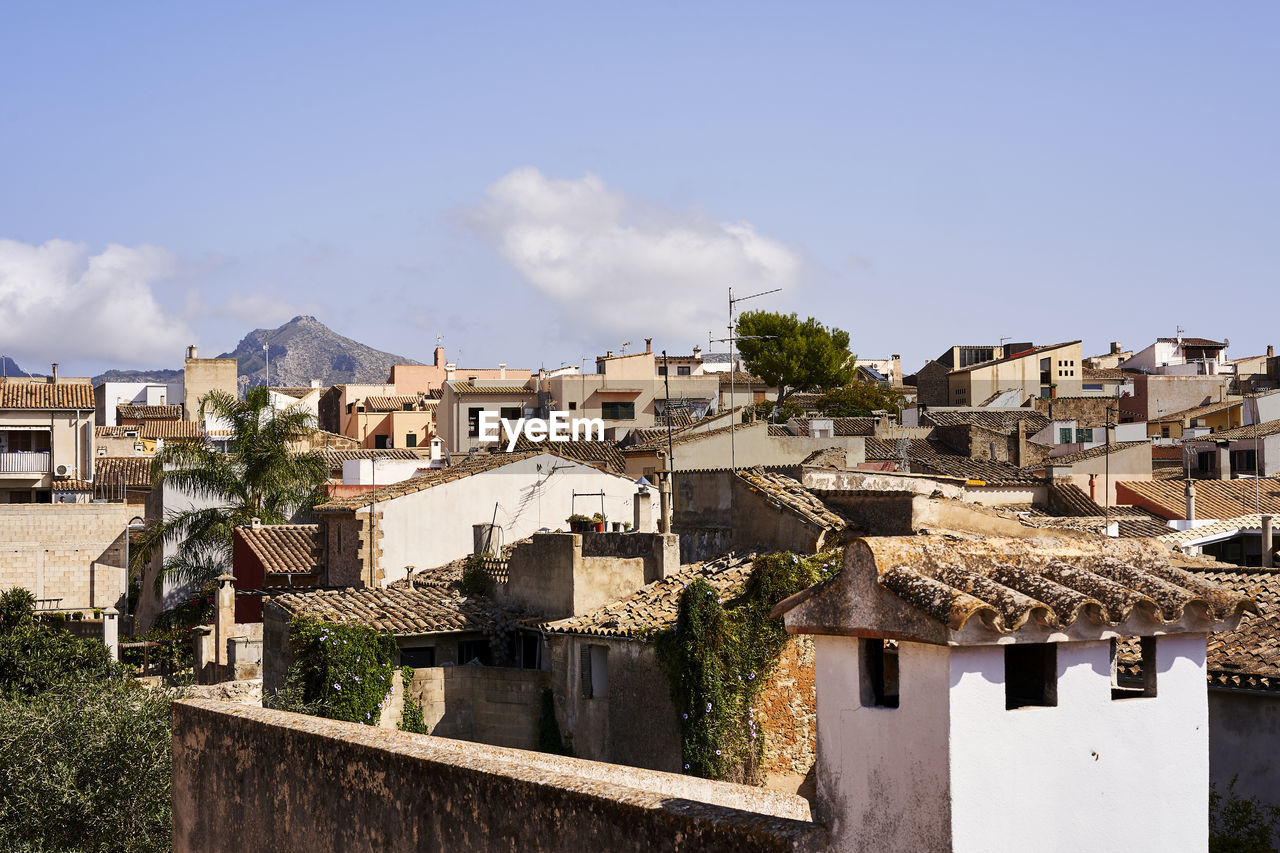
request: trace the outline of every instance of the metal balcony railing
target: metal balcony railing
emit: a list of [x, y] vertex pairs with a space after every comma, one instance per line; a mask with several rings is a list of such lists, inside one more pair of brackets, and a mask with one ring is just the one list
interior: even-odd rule
[[2, 452], [0, 456], [0, 474], [15, 473], [32, 473], [41, 474], [50, 472], [50, 452]]

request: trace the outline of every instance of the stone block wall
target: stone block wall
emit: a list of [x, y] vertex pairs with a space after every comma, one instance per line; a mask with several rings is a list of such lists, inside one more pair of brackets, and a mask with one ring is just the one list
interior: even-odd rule
[[[380, 564], [382, 554], [383, 516], [380, 511], [376, 513], [376, 523], [371, 530], [368, 508], [351, 514], [343, 513], [327, 514], [321, 517], [323, 562], [322, 569], [323, 585], [336, 586], [365, 587], [379, 582], [385, 575]], [[375, 567], [371, 575], [370, 565]]]
[[810, 820], [808, 806], [801, 798], [776, 792], [575, 759], [417, 735], [211, 700], [192, 699], [173, 703], [173, 849], [178, 853], [256, 849], [414, 851], [423, 850], [624, 851], [677, 850], [721, 851], [813, 851], [827, 848], [827, 831]]
[[424, 719], [433, 735], [520, 749], [537, 749], [542, 691], [550, 686], [550, 673], [546, 671], [496, 667], [468, 666], [417, 668], [407, 692], [423, 710]]
[[37, 599], [61, 599], [58, 608], [77, 610], [113, 606], [123, 609], [121, 600], [124, 593], [124, 527], [136, 513], [136, 508], [122, 504], [23, 504], [0, 506], [0, 590], [21, 586], [31, 590]]

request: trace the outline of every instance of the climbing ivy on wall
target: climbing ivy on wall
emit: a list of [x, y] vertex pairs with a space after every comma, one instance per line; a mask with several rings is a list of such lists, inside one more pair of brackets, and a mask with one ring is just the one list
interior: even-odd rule
[[399, 730], [419, 734], [430, 734], [429, 728], [426, 724], [422, 709], [410, 695], [410, 689], [414, 676], [414, 668], [404, 665], [401, 669], [401, 675], [404, 693], [403, 698], [403, 706], [401, 720], [398, 724]]
[[287, 678], [289, 689], [297, 694], [297, 705], [308, 713], [333, 719], [377, 725], [381, 706], [390, 691], [396, 643], [391, 635], [358, 625], [338, 625], [301, 617], [293, 619], [290, 626], [290, 642], [293, 659]]
[[673, 701], [680, 720], [684, 772], [705, 778], [756, 784], [763, 782], [761, 767], [765, 743], [755, 719], [755, 704], [764, 684], [768, 681], [789, 638], [781, 620], [770, 617], [771, 610], [782, 600], [833, 575], [843, 565], [842, 554], [832, 551], [806, 558], [783, 552], [757, 558], [739, 596], [726, 603], [705, 579], [695, 579], [681, 593], [676, 626], [657, 638], [658, 656], [668, 674]]

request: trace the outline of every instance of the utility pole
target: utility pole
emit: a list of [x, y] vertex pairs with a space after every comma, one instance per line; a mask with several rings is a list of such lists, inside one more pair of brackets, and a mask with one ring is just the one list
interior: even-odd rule
[[777, 288], [742, 297], [734, 297], [732, 287], [728, 287], [728, 300], [730, 359], [731, 386], [730, 391], [730, 428], [731, 450], [731, 469], [736, 472], [736, 450], [734, 438], [735, 433], [736, 419], [733, 413], [735, 409], [735, 385], [736, 373], [734, 369], [735, 361], [734, 357], [736, 336], [736, 325], [734, 317], [735, 304], [773, 293], [780, 292], [782, 288]]

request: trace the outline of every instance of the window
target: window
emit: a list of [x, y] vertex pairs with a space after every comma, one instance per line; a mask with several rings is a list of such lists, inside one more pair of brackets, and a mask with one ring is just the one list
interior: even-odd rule
[[458, 647], [458, 664], [464, 665], [474, 661], [484, 665], [490, 665], [492, 661], [488, 640], [474, 640], [472, 641], [460, 641]]
[[884, 639], [867, 639], [861, 641], [863, 648], [863, 675], [861, 689], [863, 707], [899, 708], [899, 678], [898, 649], [896, 644], [889, 646]]
[[479, 436], [479, 417], [484, 408], [478, 407], [473, 407], [468, 410], [468, 437], [474, 438]]
[[677, 366], [677, 375], [683, 376], [687, 376], [691, 375], [691, 366]]
[[411, 448], [417, 446], [418, 437], [416, 433], [407, 433], [405, 437], [405, 446]]
[[[1128, 666], [1121, 666], [1119, 659], [1120, 641], [1111, 639], [1111, 669], [1112, 681], [1111, 696], [1113, 700], [1136, 698], [1148, 698], [1157, 696], [1156, 684], [1157, 678], [1156, 637], [1138, 637], [1138, 644], [1140, 651], [1140, 664], [1135, 672], [1131, 662]], [[1132, 640], [1124, 641], [1126, 646], [1131, 646]]]
[[[1051, 390], [1050, 386], [1046, 384], [1042, 384], [1040, 391], [1040, 397], [1046, 399], [1051, 396]], [[1042, 383], [1044, 380], [1042, 377]]]
[[604, 402], [601, 406], [601, 415], [603, 419], [610, 420], [634, 420], [635, 416], [635, 406], [634, 402]]
[[1076, 442], [1081, 443], [1091, 442], [1093, 439], [1093, 432], [1092, 428], [1076, 429]]
[[1161, 437], [1166, 438], [1170, 438], [1170, 428], [1167, 424], [1161, 427]]
[[352, 414], [354, 410], [354, 403], [347, 403], [346, 410], [347, 414]]
[[1239, 450], [1231, 453], [1231, 463], [1233, 471], [1237, 473], [1255, 473], [1257, 470], [1257, 455], [1256, 450], [1251, 449], [1247, 450]]
[[500, 417], [508, 420], [515, 421], [519, 419], [523, 416], [523, 412], [522, 408], [517, 406], [518, 407], [501, 407], [500, 412]]
[[1068, 427], [1059, 428], [1059, 444], [1067, 444], [1072, 442], [1072, 430]]
[[577, 410], [577, 403], [574, 401], [570, 401], [568, 404], [568, 410], [573, 411]]
[[386, 449], [390, 447], [389, 435], [377, 435], [374, 437], [375, 443], [375, 449]]
[[426, 668], [435, 666], [435, 647], [423, 647], [421, 648], [401, 648], [400, 653], [400, 665], [415, 668]]
[[403, 411], [413, 411], [413, 403], [405, 403], [401, 405]]
[[541, 669], [541, 642], [538, 635], [526, 632], [521, 634], [519, 638], [519, 659], [521, 669]]
[[1216, 470], [1216, 453], [1212, 451], [1202, 451], [1197, 454], [1197, 469], [1201, 472], [1209, 472]]
[[1094, 391], [1101, 392], [1104, 386], [1100, 383], [1084, 383], [1082, 386], [1082, 390], [1087, 391]]
[[668, 370], [666, 365], [662, 365], [657, 368], [657, 375], [664, 376], [668, 375]]
[[580, 652], [579, 657], [580, 681], [582, 699], [607, 698], [608, 688], [607, 647], [599, 645], [584, 645], [579, 647]]
[[1051, 643], [1005, 644], [1005, 684], [1006, 710], [1032, 706], [1053, 707], [1057, 705], [1056, 681], [1057, 677], [1056, 644]]

